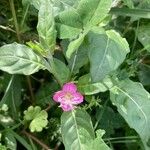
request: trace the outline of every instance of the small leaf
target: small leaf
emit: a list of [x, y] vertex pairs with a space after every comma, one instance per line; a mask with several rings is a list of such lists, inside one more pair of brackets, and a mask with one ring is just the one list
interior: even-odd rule
[[150, 148], [147, 144], [150, 138], [150, 125], [149, 127], [150, 121], [150, 108], [149, 110], [150, 102], [150, 95], [143, 87], [140, 83], [134, 82], [128, 79], [121, 81], [115, 81], [115, 86], [110, 90], [111, 92], [111, 100], [114, 105], [117, 106], [119, 112], [123, 117], [129, 125], [131, 128], [135, 129], [141, 138], [142, 141], [145, 147], [145, 150], [149, 150]]
[[79, 38], [76, 39], [71, 42], [70, 43], [66, 52], [66, 56], [70, 59], [72, 54], [77, 50], [78, 50], [78, 49], [82, 43], [86, 34], [87, 34], [87, 32], [83, 32], [85, 33], [79, 35]]
[[100, 129], [96, 131], [97, 137], [91, 142], [90, 142], [86, 145], [84, 146], [86, 146], [85, 150], [87, 149], [92, 150], [110, 150], [110, 149], [105, 143], [102, 139], [102, 137], [105, 132], [104, 130], [100, 130]]
[[61, 117], [61, 129], [63, 140], [63, 142], [65, 146], [65, 150], [85, 150], [84, 148], [84, 144], [86, 144], [90, 141], [94, 139], [94, 133], [91, 120], [89, 115], [84, 111], [79, 109], [76, 109], [76, 110], [69, 112], [64, 112]]
[[52, 2], [53, 7], [54, 11], [54, 15], [56, 16], [60, 14], [62, 12], [71, 8], [75, 8], [80, 0], [64, 0], [66, 1], [63, 0], [63, 2], [60, 0], [51, 0]]
[[11, 150], [16, 150], [17, 148], [17, 143], [15, 138], [11, 132], [6, 132], [4, 136], [5, 136], [5, 142], [7, 146], [8, 149]]
[[[67, 59], [68, 63], [68, 67], [70, 68], [71, 72], [76, 74], [77, 73], [78, 73], [80, 68], [86, 64], [88, 63], [88, 49], [86, 44], [86, 40], [85, 39], [77, 51], [72, 54], [70, 59]], [[65, 40], [63, 40], [61, 44], [62, 44], [63, 49], [66, 50], [68, 45], [68, 42]]]
[[77, 6], [77, 10], [81, 17], [84, 25], [85, 27], [90, 26], [94, 26], [101, 22], [107, 15], [111, 7], [112, 0], [81, 0], [78, 7]]
[[46, 127], [47, 123], [48, 125], [48, 121], [47, 119], [48, 115], [46, 111], [44, 110], [40, 110], [42, 109], [38, 106], [35, 107], [31, 106], [25, 111], [24, 112], [24, 121], [26, 122], [31, 121], [29, 127], [31, 132], [36, 132], [34, 131], [39, 132], [41, 132], [44, 127]]
[[86, 95], [92, 95], [100, 92], [104, 92], [106, 91], [113, 86], [112, 82], [110, 78], [106, 77], [102, 82], [92, 83], [91, 82], [90, 74], [86, 74], [88, 75], [85, 75], [79, 78], [78, 83], [78, 90], [82, 93]]
[[11, 43], [13, 44], [8, 44], [1, 47], [0, 48], [0, 70], [6, 71], [7, 72], [11, 74], [20, 74], [29, 75], [34, 73], [40, 70], [40, 69], [44, 69], [49, 68], [49, 66], [45, 59], [41, 57], [35, 53], [28, 47], [27, 46], [15, 43]]
[[56, 73], [55, 77], [56, 75], [59, 80], [59, 82], [60, 80], [62, 85], [67, 82], [69, 81], [70, 73], [70, 71], [68, 67], [61, 61], [55, 58], [54, 61], [55, 67], [54, 65], [55, 69], [55, 70], [57, 74]]
[[49, 0], [44, 0], [43, 2], [42, 0], [40, 7], [38, 15], [38, 21], [37, 30], [38, 32], [41, 45], [44, 47], [46, 51], [50, 51], [52, 54], [55, 49], [56, 39], [55, 20], [54, 22], [53, 9], [51, 3]]
[[91, 66], [90, 70], [92, 81], [93, 82], [98, 82], [104, 79], [106, 75], [107, 75], [119, 67], [119, 66], [124, 60], [126, 56], [126, 55], [129, 51], [129, 46], [126, 40], [123, 38], [116, 32], [112, 30], [108, 30], [110, 31], [106, 31], [106, 34], [99, 34], [92, 32], [91, 32], [88, 34], [89, 42], [88, 46], [89, 50], [89, 57]]
[[148, 50], [150, 53], [150, 25], [146, 25], [148, 26], [141, 26], [138, 30], [138, 39], [142, 44], [144, 47], [144, 49]]
[[58, 35], [60, 39], [75, 38], [82, 30], [82, 21], [80, 20], [80, 16], [75, 9], [71, 8], [69, 9], [65, 11], [64, 11], [57, 16], [56, 17], [56, 22], [58, 33]]

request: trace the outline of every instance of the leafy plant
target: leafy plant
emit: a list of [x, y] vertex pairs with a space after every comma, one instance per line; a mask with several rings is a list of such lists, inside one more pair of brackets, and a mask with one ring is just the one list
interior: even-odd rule
[[33, 150], [48, 149], [83, 150], [129, 150], [133, 149], [142, 150], [150, 150], [150, 115], [149, 72], [150, 64], [149, 60], [150, 44], [150, 26], [149, 22], [150, 16], [150, 4], [148, 0], [138, 0], [134, 1], [130, 0], [24, 0], [20, 1], [16, 0], [2, 1], [0, 3], [0, 38], [0, 94], [1, 98], [0, 105], [0, 149], [4, 150], [7, 149], [13, 150], [22, 149]]

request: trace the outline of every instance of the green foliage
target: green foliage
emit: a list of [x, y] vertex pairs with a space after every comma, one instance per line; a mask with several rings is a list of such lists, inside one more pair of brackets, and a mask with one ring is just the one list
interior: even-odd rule
[[31, 121], [29, 127], [31, 132], [41, 132], [43, 129], [44, 128], [47, 126], [48, 122], [47, 118], [48, 116], [47, 112], [44, 110], [40, 110], [42, 109], [38, 106], [35, 107], [31, 106], [26, 110], [24, 112], [24, 121], [26, 122]]
[[143, 87], [140, 83], [136, 83], [130, 80], [126, 79], [117, 83], [116, 84], [111, 90], [111, 99], [113, 104], [117, 106], [119, 112], [124, 118], [127, 121], [131, 128], [135, 129], [136, 131], [140, 136], [142, 140], [146, 150], [149, 150], [149, 146], [147, 145], [150, 138], [149, 120], [150, 122], [149, 115], [150, 95]]
[[[111, 150], [150, 150], [150, 106], [150, 82], [149, 78], [150, 74], [150, 26], [149, 22], [150, 16], [150, 0], [24, 0], [20, 1], [16, 0], [2, 0], [0, 3], [0, 96], [0, 150], [10, 149], [11, 150], [23, 149], [32, 150], [50, 149], [67, 150]], [[77, 87], [77, 91], [72, 91], [74, 87], [68, 85], [67, 90], [64, 84], [69, 82], [74, 83]], [[63, 113], [61, 107], [68, 107], [73, 105], [75, 109]], [[84, 99], [81, 105], [77, 104], [81, 96], [79, 93], [83, 95]], [[56, 102], [61, 103], [60, 107]]]
[[36, 72], [40, 69], [46, 69], [47, 65], [48, 65], [46, 61], [40, 56], [35, 53], [28, 47], [27, 46], [15, 43], [11, 44], [5, 45], [1, 47], [0, 48], [0, 70], [6, 71], [7, 72], [11, 74], [21, 74], [28, 75], [32, 74]]
[[15, 138], [12, 133], [8, 131], [8, 132], [5, 133], [5, 142], [6, 144], [8, 149], [12, 150], [16, 150], [17, 148], [17, 143]]
[[90, 74], [86, 74], [88, 75], [85, 75], [79, 78], [78, 83], [78, 90], [85, 95], [91, 95], [96, 94], [100, 92], [104, 92], [106, 91], [113, 86], [113, 85], [109, 77], [106, 77], [102, 82], [92, 83], [91, 82]]
[[80, 16], [74, 8], [70, 8], [70, 9], [64, 11], [57, 16], [56, 17], [56, 22], [58, 33], [59, 38], [62, 39], [71, 38], [75, 38], [82, 30], [82, 22], [80, 18]]
[[68, 81], [69, 81], [70, 73], [70, 71], [65, 64], [61, 61], [57, 59], [54, 59], [54, 63], [55, 65], [54, 70], [55, 68], [57, 80], [59, 80], [61, 84], [62, 85]]
[[96, 150], [110, 150], [110, 148], [106, 145], [102, 139], [102, 137], [105, 132], [104, 130], [97, 130], [96, 133], [97, 136], [92, 142], [88, 143], [85, 147], [87, 148], [85, 149]]
[[0, 149], [3, 150], [7, 150], [7, 149], [3, 144], [2, 146], [0, 142]]
[[77, 8], [78, 13], [80, 14], [81, 18], [83, 21], [83, 25], [86, 27], [93, 26], [94, 24], [94, 26], [100, 23], [106, 16], [109, 11], [111, 6], [112, 0], [81, 0], [78, 7]]
[[4, 110], [4, 105], [8, 104], [7, 105], [7, 106], [9, 110], [9, 111], [12, 115], [13, 119], [19, 119], [18, 113], [21, 102], [22, 104], [21, 99], [21, 89], [20, 91], [21, 87], [20, 76], [16, 75], [12, 75], [7, 85], [7, 87], [4, 95], [1, 101], [0, 102], [0, 107], [1, 105]]
[[45, 49], [46, 51], [50, 51], [52, 54], [55, 49], [56, 37], [55, 25], [53, 13], [53, 9], [51, 4], [49, 0], [45, 0], [47, 1], [42, 1], [41, 5], [40, 6], [38, 17], [38, 22], [37, 29], [39, 36], [41, 44]]
[[88, 42], [89, 56], [91, 66], [90, 70], [92, 81], [93, 82], [98, 82], [105, 78], [106, 75], [118, 68], [119, 65], [123, 62], [125, 58], [127, 53], [129, 53], [129, 47], [127, 41], [121, 37], [118, 33], [112, 30], [108, 31], [107, 30], [105, 34], [100, 34], [92, 32], [91, 31], [88, 35], [89, 44]]
[[64, 142], [65, 148], [67, 150], [83, 150], [85, 149], [84, 146], [85, 145], [90, 141], [94, 139], [94, 134], [92, 124], [90, 117], [85, 111], [78, 109], [70, 112], [64, 112], [62, 116], [61, 117], [61, 131], [63, 139], [63, 144]]
[[150, 52], [150, 26], [148, 25], [146, 26], [141, 26], [138, 31], [138, 37], [139, 41], [143, 44], [144, 48]]

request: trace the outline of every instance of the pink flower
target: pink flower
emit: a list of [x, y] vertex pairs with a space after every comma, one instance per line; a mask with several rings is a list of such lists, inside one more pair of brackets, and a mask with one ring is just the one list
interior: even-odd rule
[[64, 84], [64, 85], [61, 91], [56, 92], [53, 96], [54, 101], [58, 102], [59, 104], [60, 102], [60, 107], [65, 111], [70, 111], [74, 109], [75, 108], [74, 104], [75, 105], [79, 104], [83, 102], [83, 97], [78, 91], [77, 93], [77, 88], [75, 84], [71, 82], [69, 83]]

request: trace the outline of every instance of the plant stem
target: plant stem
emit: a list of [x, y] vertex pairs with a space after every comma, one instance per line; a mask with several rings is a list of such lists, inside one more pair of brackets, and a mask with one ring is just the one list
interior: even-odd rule
[[49, 103], [47, 108], [44, 110], [48, 112], [49, 111], [51, 107], [50, 103]]
[[28, 4], [26, 7], [25, 12], [23, 16], [23, 18], [21, 22], [21, 30], [25, 22], [29, 8], [30, 5]]
[[30, 140], [30, 138], [40, 145], [43, 149], [47, 150], [51, 150], [46, 144], [41, 141], [36, 137], [33, 135], [29, 133], [24, 130], [21, 132], [28, 137]]
[[31, 81], [30, 76], [27, 76], [27, 80], [30, 93], [32, 102], [32, 105], [35, 101], [35, 97], [33, 93]]
[[18, 23], [16, 15], [16, 13], [14, 5], [14, 0], [9, 0], [11, 10], [13, 18], [16, 31], [18, 42], [21, 42], [21, 40], [20, 36]]

